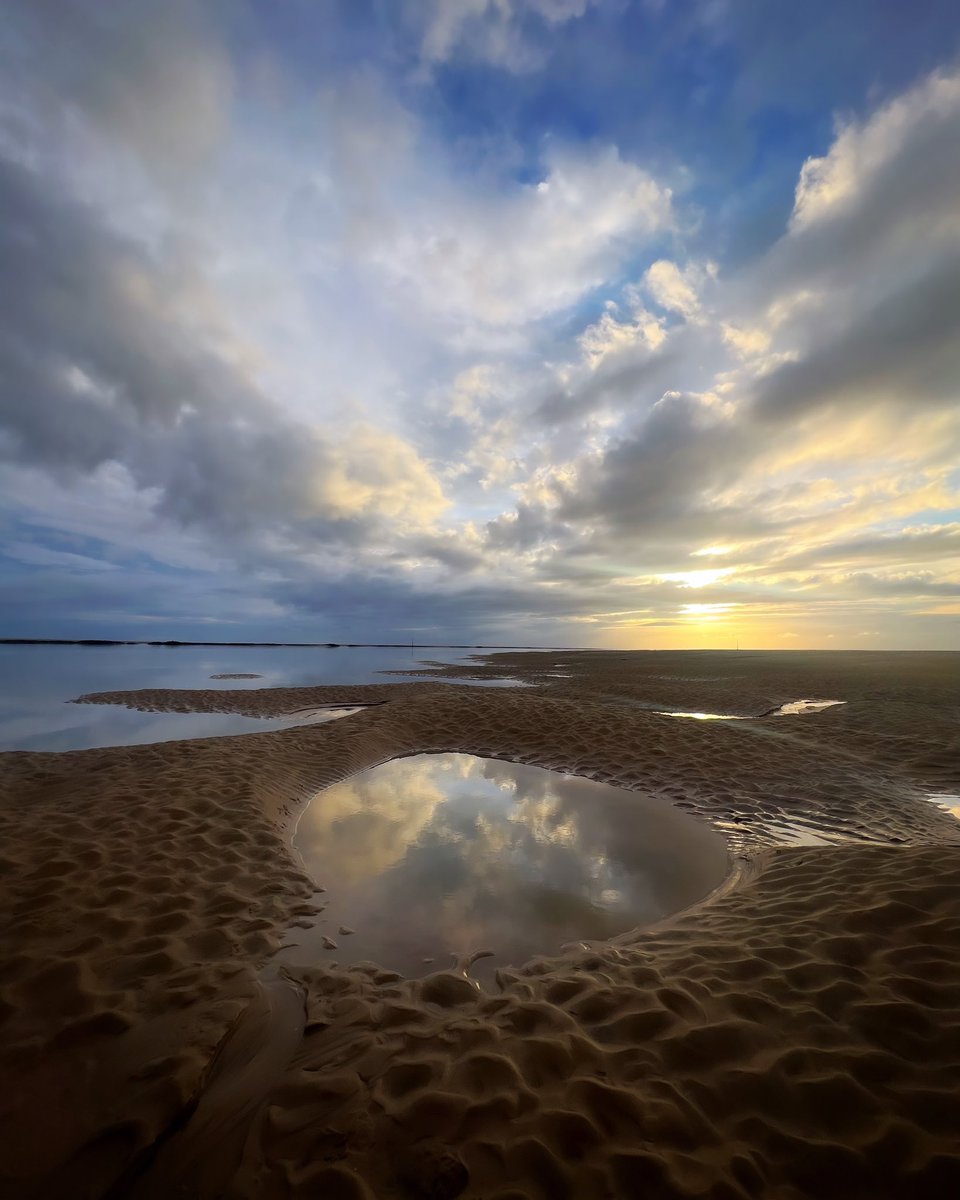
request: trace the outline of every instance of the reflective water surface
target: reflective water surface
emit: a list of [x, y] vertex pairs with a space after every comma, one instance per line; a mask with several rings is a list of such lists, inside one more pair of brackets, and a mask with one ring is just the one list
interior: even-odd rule
[[746, 720], [751, 718], [741, 715], [718, 714], [712, 713], [689, 711], [662, 711], [658, 710], [658, 715], [667, 715], [667, 716], [701, 720]]
[[821, 710], [845, 703], [841, 700], [829, 700], [801, 699], [796, 701], [785, 703], [771, 715], [794, 715]]
[[[468, 660], [471, 650], [463, 648], [351, 647], [305, 647], [0, 645], [0, 750], [65, 750], [255, 732], [295, 723], [285, 719], [267, 721], [230, 714], [146, 714], [113, 706], [74, 705], [68, 702], [84, 693], [152, 688], [191, 689], [235, 689], [322, 684], [402, 683], [402, 675], [383, 674], [388, 671], [409, 672], [420, 670], [427, 654], [432, 662], [454, 663]], [[483, 681], [482, 685], [498, 684], [498, 680]]]
[[[767, 716], [774, 716], [795, 715], [822, 710], [846, 702], [841, 700], [823, 700], [802, 699], [789, 702], [770, 712], [760, 715]], [[674, 711], [656, 710], [661, 715], [700, 720], [749, 720], [753, 717], [741, 715], [710, 713], [697, 711]]]
[[960, 793], [937, 792], [928, 794], [927, 799], [948, 813], [960, 820]]
[[291, 931], [289, 957], [294, 961], [372, 961], [411, 976], [450, 966], [453, 958], [488, 949], [495, 955], [472, 968], [473, 976], [489, 977], [497, 966], [520, 963], [537, 953], [554, 953], [567, 942], [606, 938], [667, 916], [702, 898], [723, 881], [730, 866], [724, 840], [715, 831], [660, 799], [542, 769], [461, 754], [427, 754], [388, 762], [318, 793], [301, 817], [294, 841], [310, 875], [326, 889], [326, 908], [311, 928]]
[[84, 705], [64, 706], [64, 713], [57, 712], [46, 722], [36, 714], [7, 717], [2, 724], [3, 735], [8, 744], [2, 748], [58, 750], [151, 744], [159, 742], [242, 735], [303, 725], [324, 723], [356, 713], [360, 708], [328, 707], [316, 708], [273, 718], [260, 718], [231, 713], [165, 713], [143, 712], [112, 705]]

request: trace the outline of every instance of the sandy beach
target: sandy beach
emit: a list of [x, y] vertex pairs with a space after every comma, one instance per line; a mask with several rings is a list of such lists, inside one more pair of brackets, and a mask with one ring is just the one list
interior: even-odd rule
[[[325, 705], [365, 707], [341, 720], [250, 735], [97, 750], [0, 755], [0, 1194], [13, 1200], [215, 1200], [597, 1197], [942, 1198], [960, 1194], [960, 820], [928, 797], [960, 792], [960, 655], [945, 653], [573, 652], [493, 654], [469, 666], [426, 668], [420, 682], [328, 687], [106, 693], [87, 699], [158, 711], [278, 715]], [[290, 846], [297, 817], [320, 790], [390, 758], [453, 751], [550, 768], [668, 800], [725, 837], [731, 874], [710, 897], [660, 924], [500, 970], [484, 990], [455, 968], [406, 979], [371, 962], [348, 967], [275, 958], [283, 939], [325, 902]], [[772, 710], [801, 698], [844, 701], [821, 711], [781, 717]], [[444, 678], [510, 678], [526, 686], [482, 688]], [[717, 721], [664, 715], [679, 711], [745, 718]]]

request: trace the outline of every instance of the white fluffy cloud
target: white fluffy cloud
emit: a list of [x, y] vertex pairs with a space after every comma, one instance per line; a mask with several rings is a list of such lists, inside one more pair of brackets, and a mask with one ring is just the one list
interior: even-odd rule
[[577, 340], [586, 361], [591, 369], [596, 369], [605, 359], [618, 356], [626, 350], [639, 346], [650, 351], [656, 351], [663, 343], [667, 336], [661, 322], [640, 304], [635, 304], [626, 319], [620, 319], [619, 305], [610, 302], [598, 321], [584, 329]]
[[432, 525], [449, 505], [439, 482], [426, 463], [407, 442], [393, 434], [362, 425], [345, 431], [330, 469], [318, 478], [315, 494], [320, 511], [338, 519], [374, 516], [388, 518], [400, 528], [420, 528]]
[[660, 259], [650, 265], [643, 277], [643, 285], [655, 303], [665, 310], [678, 314], [687, 320], [694, 320], [700, 312], [701, 304], [699, 293], [705, 278], [715, 275], [715, 267], [703, 268], [691, 263], [682, 269], [670, 260]]
[[481, 197], [449, 180], [428, 180], [403, 215], [386, 214], [379, 229], [370, 231], [369, 252], [393, 286], [409, 293], [436, 317], [455, 321], [503, 326], [536, 320], [573, 305], [586, 294], [617, 277], [623, 257], [672, 225], [671, 192], [643, 169], [622, 159], [614, 148], [581, 151], [556, 148], [547, 157], [543, 177], [536, 183], [520, 183]]

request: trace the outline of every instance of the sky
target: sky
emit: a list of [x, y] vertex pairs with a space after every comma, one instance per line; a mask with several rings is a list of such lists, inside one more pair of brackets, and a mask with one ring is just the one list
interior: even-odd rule
[[0, 0], [0, 636], [574, 645], [617, 648], [960, 649], [960, 16], [946, 0], [355, 0]]

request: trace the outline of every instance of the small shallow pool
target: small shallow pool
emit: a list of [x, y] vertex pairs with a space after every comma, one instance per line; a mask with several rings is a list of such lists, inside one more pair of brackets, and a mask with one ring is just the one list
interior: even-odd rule
[[950, 792], [927, 793], [927, 799], [946, 812], [960, 820], [960, 793]]
[[8, 719], [3, 725], [3, 735], [13, 749], [58, 751], [144, 744], [240, 735], [329, 722], [360, 711], [359, 707], [315, 707], [268, 718], [252, 717], [236, 713], [181, 712], [153, 712], [128, 709], [117, 704], [65, 704], [45, 721], [43, 714]]
[[[841, 700], [827, 700], [801, 699], [786, 703], [770, 711], [758, 715], [763, 716], [777, 716], [798, 715], [810, 712], [814, 712], [845, 703]], [[756, 718], [743, 715], [723, 714], [694, 711], [677, 711], [655, 710], [661, 715], [700, 720], [751, 720]]]
[[311, 876], [325, 889], [326, 910], [306, 929], [293, 929], [285, 956], [297, 962], [370, 960], [409, 976], [425, 974], [479, 951], [493, 951], [493, 958], [476, 965], [470, 973], [483, 979], [499, 966], [521, 963], [537, 953], [552, 954], [571, 941], [603, 939], [668, 916], [703, 898], [723, 881], [730, 866], [725, 841], [717, 832], [663, 800], [557, 772], [462, 754], [427, 754], [392, 761], [356, 775], [317, 794], [302, 815], [293, 842]]

